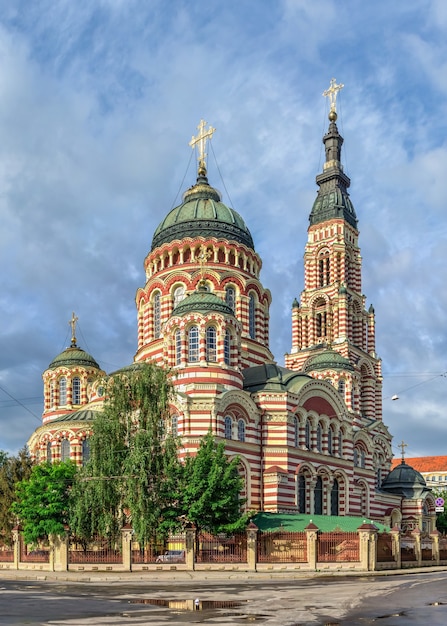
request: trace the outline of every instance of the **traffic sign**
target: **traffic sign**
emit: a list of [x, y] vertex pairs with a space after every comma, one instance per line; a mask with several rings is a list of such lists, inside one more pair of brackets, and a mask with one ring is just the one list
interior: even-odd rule
[[444, 505], [444, 499], [442, 497], [438, 497], [435, 502], [437, 508], [438, 507], [443, 507]]

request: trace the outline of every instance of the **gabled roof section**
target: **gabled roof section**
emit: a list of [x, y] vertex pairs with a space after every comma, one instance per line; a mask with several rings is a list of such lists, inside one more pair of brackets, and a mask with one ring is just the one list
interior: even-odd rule
[[[405, 462], [419, 472], [445, 472], [447, 476], [447, 456], [428, 456], [424, 457], [405, 458]], [[401, 458], [394, 458], [392, 462], [392, 468], [395, 468], [401, 464]]]

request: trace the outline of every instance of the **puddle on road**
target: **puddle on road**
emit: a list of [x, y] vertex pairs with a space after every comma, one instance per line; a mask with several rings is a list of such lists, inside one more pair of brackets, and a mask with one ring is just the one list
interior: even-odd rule
[[204, 600], [188, 599], [184, 600], [174, 599], [152, 598], [154, 599], [137, 599], [129, 600], [129, 604], [148, 604], [156, 606], [160, 606], [178, 610], [195, 611], [215, 609], [220, 609], [235, 608], [244, 604], [240, 601], [214, 600]]
[[243, 624], [258, 623], [266, 620], [268, 616], [259, 614], [252, 614], [252, 615], [233, 613], [219, 612], [218, 609], [230, 609], [239, 607], [247, 603], [248, 601], [212, 600], [186, 599], [182, 600], [178, 599], [150, 598], [139, 599], [133, 599], [128, 601], [129, 604], [148, 605], [169, 608], [173, 613], [178, 615], [182, 613], [186, 614], [189, 611], [207, 611], [207, 618], [203, 617], [208, 620], [211, 614], [213, 619], [218, 618], [229, 618], [233, 619], [235, 624]]

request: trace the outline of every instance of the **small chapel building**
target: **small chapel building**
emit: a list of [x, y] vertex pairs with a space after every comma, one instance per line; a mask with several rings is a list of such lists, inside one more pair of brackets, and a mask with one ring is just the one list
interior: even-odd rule
[[[152, 245], [144, 261], [145, 279], [136, 294], [138, 343], [133, 365], [150, 360], [170, 369], [176, 393], [170, 408], [170, 429], [182, 439], [182, 454], [195, 454], [202, 437], [211, 429], [217, 441], [224, 441], [227, 455], [238, 456], [247, 510], [341, 516], [361, 516], [393, 526], [403, 524], [405, 492], [388, 481], [392, 458], [391, 436], [382, 418], [382, 374], [375, 342], [375, 311], [362, 294], [362, 269], [357, 215], [348, 192], [350, 181], [340, 162], [343, 140], [337, 129], [335, 99], [338, 87], [333, 80], [328, 130], [323, 139], [326, 157], [322, 172], [316, 176], [317, 196], [310, 211], [307, 243], [304, 252], [304, 289], [291, 306], [292, 342], [283, 367], [277, 364], [270, 348], [269, 311], [272, 296], [261, 280], [262, 262], [247, 224], [237, 212], [222, 202], [220, 194], [208, 181], [205, 147], [214, 130], [202, 122], [192, 144], [199, 147], [197, 181], [185, 191], [182, 203], [167, 213], [153, 234]], [[39, 461], [74, 459], [79, 465], [88, 461], [88, 443], [96, 413], [102, 409], [104, 372], [93, 358], [77, 345], [74, 316], [71, 346], [55, 357], [43, 374], [45, 402], [41, 425], [27, 442], [32, 455]], [[430, 490], [420, 488], [409, 510], [428, 531], [435, 528], [435, 505]]]

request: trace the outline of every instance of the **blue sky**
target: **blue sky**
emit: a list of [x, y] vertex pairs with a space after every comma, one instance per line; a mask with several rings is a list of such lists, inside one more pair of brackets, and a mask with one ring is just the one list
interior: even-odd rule
[[68, 322], [74, 310], [79, 318], [78, 342], [109, 372], [131, 362], [136, 348], [135, 291], [144, 284], [143, 263], [157, 225], [195, 179], [195, 166], [188, 143], [202, 117], [216, 128], [208, 161], [209, 181], [223, 192], [223, 200], [243, 215], [263, 260], [262, 281], [272, 292], [271, 347], [279, 364], [290, 347], [290, 308], [303, 287], [303, 258], [309, 215], [316, 192], [315, 176], [322, 170], [323, 154], [321, 139], [327, 127], [328, 104], [322, 96], [332, 77], [345, 84], [338, 101], [338, 128], [344, 137], [343, 164], [352, 181], [350, 192], [358, 216], [363, 264], [363, 293], [376, 310], [377, 350], [384, 363], [384, 419], [394, 436], [395, 455], [402, 438], [408, 443], [407, 456], [446, 454], [447, 420], [446, 252], [445, 183], [447, 176], [447, 3], [442, 0], [373, 1], [343, 0], [208, 0], [151, 0], [3, 1], [0, 22], [0, 254], [2, 284], [0, 295], [0, 448], [15, 454], [40, 422], [43, 393], [41, 375], [53, 358], [70, 343]]

